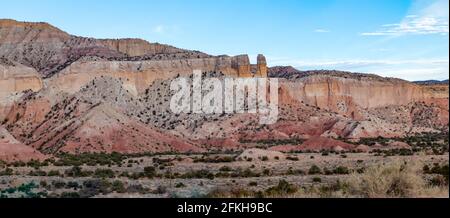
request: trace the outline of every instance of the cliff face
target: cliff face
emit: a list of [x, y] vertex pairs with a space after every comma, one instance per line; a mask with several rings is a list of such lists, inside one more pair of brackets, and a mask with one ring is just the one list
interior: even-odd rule
[[18, 21], [6, 19], [0, 19], [0, 40], [1, 44], [10, 44], [10, 45], [23, 43], [30, 42], [40, 43], [55, 44], [64, 42], [66, 40], [70, 39], [70, 35], [51, 25], [47, 23], [18, 22]]
[[247, 54], [234, 57], [222, 56], [217, 57], [190, 59], [166, 60], [132, 61], [78, 61], [72, 64], [53, 77], [46, 80], [46, 86], [71, 93], [75, 92], [84, 85], [96, 78], [104, 76], [109, 76], [122, 79], [125, 88], [136, 96], [146, 90], [150, 84], [159, 79], [168, 79], [176, 77], [178, 75], [191, 75], [194, 70], [201, 70], [205, 72], [214, 71], [223, 73], [226, 75], [236, 77], [250, 77], [254, 75], [250, 71], [250, 66]]
[[[444, 88], [439, 91], [431, 92], [429, 87], [420, 86], [407, 82], [397, 80], [389, 81], [381, 81], [368, 79], [364, 80], [323, 75], [314, 75], [291, 81], [285, 79], [282, 83], [281, 101], [286, 102], [296, 101], [322, 108], [328, 109], [343, 114], [345, 114], [357, 119], [361, 115], [360, 110], [370, 109], [395, 105], [407, 105], [413, 102], [425, 101], [426, 102], [435, 102], [439, 99], [448, 100], [448, 86], [446, 92]], [[448, 109], [448, 104], [441, 106]]]
[[261, 54], [260, 53], [257, 57], [257, 68], [256, 75], [260, 77], [268, 77], [268, 71], [267, 62], [265, 56]]
[[150, 43], [144, 40], [140, 39], [105, 39], [103, 40], [99, 40], [100, 43], [111, 49], [125, 54], [129, 56], [136, 56], [151, 55], [164, 53], [165, 54], [178, 53], [185, 52], [185, 50], [179, 49], [171, 46], [154, 43]]
[[7, 63], [0, 61], [0, 120], [3, 120], [16, 100], [21, 96], [23, 91], [29, 90], [34, 91], [39, 91], [43, 86], [42, 81], [37, 72], [33, 69], [19, 64]]
[[2, 87], [0, 90], [0, 96], [4, 96], [6, 94], [28, 90], [37, 91], [42, 88], [42, 82], [38, 74], [34, 69], [20, 65], [2, 65], [0, 62], [0, 87]]

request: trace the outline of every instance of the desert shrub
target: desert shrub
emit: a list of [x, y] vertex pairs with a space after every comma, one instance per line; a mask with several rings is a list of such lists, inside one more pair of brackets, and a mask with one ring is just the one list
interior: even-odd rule
[[62, 181], [56, 180], [58, 181], [54, 181], [53, 180], [52, 185], [55, 189], [61, 189], [66, 187], [66, 183], [63, 181]]
[[143, 172], [141, 173], [132, 173], [124, 172], [119, 175], [122, 177], [127, 177], [127, 178], [135, 180], [140, 179], [140, 178], [145, 177], [145, 176]]
[[78, 183], [79, 182], [73, 181], [69, 181], [66, 186], [66, 187], [70, 189], [74, 189], [76, 190], [81, 187]]
[[125, 193], [126, 191], [126, 190], [125, 186], [123, 182], [119, 180], [115, 180], [112, 184], [111, 187], [111, 191], [119, 193]]
[[148, 192], [148, 189], [143, 187], [141, 184], [132, 184], [134, 185], [130, 185], [126, 188], [126, 192], [129, 193], [135, 193], [144, 194]]
[[165, 186], [159, 185], [161, 186], [156, 187], [158, 188], [152, 193], [157, 194], [165, 194], [167, 192], [167, 188]]
[[305, 175], [305, 172], [302, 170], [298, 169], [294, 170], [291, 168], [287, 170], [286, 174], [289, 175]]
[[424, 165], [423, 170], [423, 172], [427, 174], [430, 173], [430, 169], [428, 165]]
[[40, 181], [40, 187], [45, 188], [49, 185], [48, 184], [46, 181]]
[[270, 196], [284, 196], [295, 193], [298, 190], [297, 187], [296, 187], [285, 180], [280, 180], [277, 186], [274, 186], [269, 188], [265, 190], [265, 195]]
[[264, 156], [260, 158], [262, 159], [260, 160], [264, 161], [268, 161], [270, 159], [266, 156]]
[[61, 193], [59, 197], [62, 198], [79, 198], [81, 197], [79, 193], [75, 192], [65, 192]]
[[62, 153], [57, 156], [60, 159], [53, 164], [56, 166], [80, 166], [84, 164], [91, 166], [102, 165], [100, 166], [116, 165], [121, 164], [122, 161], [127, 158], [126, 156], [116, 152], [110, 154], [102, 153], [92, 153], [76, 154], [72, 154]]
[[154, 157], [152, 160], [152, 162], [157, 164], [160, 165], [164, 165], [169, 164], [172, 160], [173, 159], [167, 158], [166, 159]]
[[237, 171], [232, 173], [231, 176], [231, 177], [235, 178], [240, 177], [246, 178], [253, 177], [258, 177], [261, 175], [258, 173], [253, 172], [250, 168], [246, 168], [245, 170], [238, 169]]
[[0, 176], [9, 176], [13, 175], [14, 172], [13, 171], [11, 168], [6, 168], [5, 170], [1, 171], [0, 172]]
[[26, 166], [26, 163], [25, 163], [21, 161], [17, 161], [15, 162], [14, 162], [11, 164], [15, 167], [22, 167]]
[[324, 169], [323, 167], [323, 174], [328, 175], [332, 175], [333, 173], [333, 171], [325, 167]]
[[184, 184], [185, 183], [180, 182], [176, 184], [175, 187], [178, 188], [182, 188], [187, 186]]
[[188, 179], [197, 178], [205, 178], [213, 180], [215, 176], [214, 175], [214, 174], [205, 169], [200, 170], [192, 171], [187, 172], [180, 177]]
[[317, 190], [315, 190], [317, 196], [323, 198], [342, 197], [347, 195], [348, 189], [348, 184], [346, 183], [344, 183], [339, 180], [337, 180], [337, 181], [333, 183], [320, 186]]
[[48, 172], [47, 176], [51, 177], [54, 176], [60, 176], [60, 175], [59, 171], [55, 170], [52, 170]]
[[96, 169], [94, 173], [94, 177], [99, 178], [114, 178], [115, 176], [115, 174], [113, 170], [109, 169]]
[[256, 186], [259, 184], [257, 182], [253, 181], [248, 184], [250, 186]]
[[446, 178], [444, 176], [440, 175], [435, 175], [437, 176], [433, 176], [429, 181], [429, 184], [433, 186], [446, 186], [448, 185], [448, 181], [446, 181]]
[[321, 169], [316, 165], [312, 165], [309, 170], [308, 173], [309, 175], [313, 175], [320, 174], [322, 173]]
[[156, 176], [156, 171], [155, 167], [149, 166], [145, 167], [144, 168], [144, 175], [149, 178], [152, 178]]
[[228, 166], [222, 166], [219, 170], [219, 171], [228, 172], [233, 170]]
[[264, 169], [262, 172], [263, 175], [268, 176], [272, 174], [271, 170], [267, 169]]
[[47, 173], [45, 171], [39, 170], [35, 170], [37, 171], [31, 171], [29, 172], [29, 176], [47, 176]]
[[[363, 174], [352, 174], [352, 176], [348, 182], [350, 192], [354, 195], [368, 198], [379, 197], [416, 197], [429, 195], [432, 191], [423, 178], [421, 177], [419, 167], [411, 163], [395, 163], [388, 165], [380, 165], [367, 168]], [[447, 197], [448, 195], [448, 189], [447, 191]]]
[[315, 177], [311, 180], [315, 183], [319, 183], [322, 182], [322, 179], [319, 177]]
[[449, 180], [449, 164], [444, 165], [440, 166], [439, 164], [435, 164], [431, 169], [428, 165], [425, 165], [423, 168], [423, 172], [426, 174], [435, 174], [440, 175], [445, 179], [445, 183], [448, 184]]
[[241, 188], [222, 189], [218, 188], [213, 190], [206, 195], [206, 197], [211, 198], [237, 198], [256, 197], [255, 194], [255, 193], [248, 190]]
[[350, 172], [350, 171], [347, 167], [343, 166], [339, 166], [332, 171], [334, 172], [332, 173], [341, 175], [344, 174], [349, 174]]
[[292, 161], [297, 161], [300, 159], [298, 157], [292, 156], [287, 156], [286, 159]]
[[204, 156], [200, 158], [194, 158], [194, 163], [202, 162], [203, 163], [227, 163], [235, 161], [235, 157], [233, 156], [218, 156], [210, 157]]
[[365, 172], [365, 168], [363, 167], [356, 169], [356, 173], [361, 174]]
[[72, 168], [65, 171], [65, 175], [69, 177], [88, 177], [92, 175], [94, 173], [91, 171], [83, 171], [81, 167], [77, 166], [72, 167]]
[[31, 167], [37, 169], [39, 169], [39, 167], [48, 165], [48, 162], [41, 162], [36, 160], [32, 160], [28, 162], [27, 161], [26, 166]]
[[393, 156], [410, 156], [414, 155], [414, 151], [410, 149], [407, 149], [404, 148], [400, 149], [394, 149], [384, 150], [376, 149], [372, 151], [381, 156], [382, 155], [386, 157]]
[[111, 183], [105, 180], [88, 180], [84, 182], [83, 181], [83, 186], [81, 190], [77, 193], [79, 193], [81, 198], [88, 198], [93, 197], [100, 194], [107, 194], [111, 192]]
[[16, 198], [42, 198], [47, 196], [47, 192], [36, 192], [36, 188], [40, 187], [33, 182], [29, 182], [31, 183], [24, 183], [17, 187], [8, 188], [0, 191], [0, 197], [3, 198], [13, 197]]

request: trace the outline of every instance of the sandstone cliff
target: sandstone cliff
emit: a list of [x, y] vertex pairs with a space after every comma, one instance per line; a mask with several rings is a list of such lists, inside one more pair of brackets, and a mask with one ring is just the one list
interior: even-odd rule
[[[178, 75], [191, 75], [194, 70], [201, 70], [204, 72], [221, 72], [226, 75], [236, 77], [252, 77], [257, 75], [250, 72], [250, 66], [247, 54], [234, 57], [224, 56], [205, 58], [189, 59], [167, 60], [131, 61], [78, 61], [72, 64], [53, 77], [46, 80], [46, 86], [71, 93], [75, 92], [81, 87], [93, 79], [103, 76], [110, 76], [122, 79], [124, 82], [124, 87], [135, 95], [142, 93], [150, 84], [159, 79], [168, 79], [173, 78]], [[260, 67], [264, 69], [265, 65]]]
[[291, 67], [286, 69], [280, 68], [276, 68], [277, 73], [271, 73], [271, 77], [280, 77], [282, 86], [280, 95], [281, 101], [288, 102], [296, 101], [323, 108], [351, 116], [354, 118], [360, 118], [359, 110], [375, 108], [396, 105], [407, 105], [414, 102], [427, 102], [441, 105], [443, 109], [448, 109], [448, 104], [443, 103], [449, 100], [448, 85], [430, 86], [422, 86], [399, 79], [387, 78], [372, 75], [333, 71], [309, 72], [293, 71]]
[[181, 53], [187, 51], [182, 49], [181, 49], [170, 46], [157, 43], [150, 43], [144, 40], [140, 39], [105, 39], [103, 40], [99, 40], [99, 42], [109, 48], [114, 50], [125, 54], [129, 56], [139, 56], [159, 54], [166, 54]]
[[6, 61], [0, 59], [0, 122], [4, 119], [6, 115], [9, 111], [14, 102], [19, 99], [23, 92], [28, 90], [33, 91], [39, 91], [43, 86], [42, 81], [40, 77], [37, 72], [33, 69], [19, 64]]

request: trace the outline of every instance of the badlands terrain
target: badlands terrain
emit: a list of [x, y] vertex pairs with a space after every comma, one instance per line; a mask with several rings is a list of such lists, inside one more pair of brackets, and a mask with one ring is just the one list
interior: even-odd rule
[[[137, 39], [98, 39], [73, 36], [47, 23], [34, 23], [3, 19], [0, 23], [0, 197], [448, 197], [448, 156], [449, 86], [447, 81], [410, 82], [394, 78], [385, 78], [376, 75], [325, 70], [301, 71], [289, 66], [268, 67], [271, 61], [259, 54], [253, 65], [247, 55], [229, 56], [225, 55], [217, 56]], [[170, 89], [170, 81], [181, 76], [191, 77], [193, 70], [202, 70], [205, 77], [267, 77], [279, 79], [279, 119], [275, 124], [261, 125], [255, 114], [172, 114], [169, 105], [173, 93]]]

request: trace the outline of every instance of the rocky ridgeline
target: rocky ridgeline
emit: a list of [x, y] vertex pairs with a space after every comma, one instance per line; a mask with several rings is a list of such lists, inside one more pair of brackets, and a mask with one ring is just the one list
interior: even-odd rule
[[38, 23], [20, 22], [12, 20], [0, 20], [0, 56], [34, 68], [44, 77], [50, 77], [82, 57], [89, 56], [118, 59], [136, 56], [189, 52], [188, 51], [169, 46], [156, 43], [150, 43], [143, 40], [135, 39], [100, 40], [96, 39], [73, 36], [66, 33], [46, 23]]
[[[172, 46], [156, 43], [150, 43], [144, 40], [138, 39], [97, 39], [74, 36], [68, 34], [46, 23], [38, 23], [20, 22], [12, 20], [0, 20], [0, 57], [8, 59], [36, 69], [45, 79], [51, 77], [83, 57], [97, 57], [113, 61], [134, 61], [157, 60], [201, 59], [213, 57], [197, 51], [192, 51], [176, 48]], [[228, 63], [219, 61], [218, 65], [229, 65], [227, 66], [210, 66], [209, 68], [215, 67], [234, 68], [238, 75], [251, 76], [250, 67], [248, 56], [244, 55], [235, 58]], [[259, 70], [265, 70], [265, 58], [261, 56], [257, 58], [264, 66], [258, 67], [257, 75], [267, 74]]]
[[391, 78], [383, 77], [373, 74], [356, 73], [352, 72], [332, 70], [316, 70], [302, 71], [298, 70], [291, 66], [277, 66], [269, 68], [269, 77], [278, 78], [283, 78], [291, 80], [300, 79], [307, 77], [315, 76], [319, 75], [321, 76], [336, 77], [348, 79], [363, 80], [370, 80], [384, 82], [392, 82], [403, 83], [407, 81], [395, 78]]

